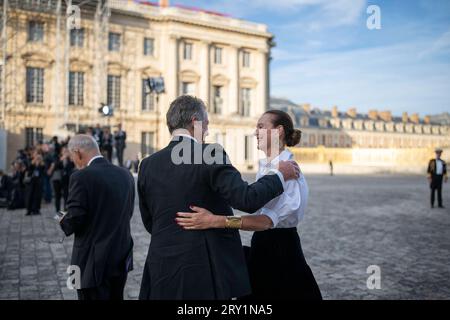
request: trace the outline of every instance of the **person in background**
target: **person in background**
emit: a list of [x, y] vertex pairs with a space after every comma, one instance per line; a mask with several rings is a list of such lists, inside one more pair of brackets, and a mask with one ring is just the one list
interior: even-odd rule
[[67, 211], [67, 203], [69, 191], [69, 185], [70, 177], [75, 170], [75, 165], [73, 161], [72, 161], [70, 157], [70, 153], [67, 146], [62, 149], [60, 160], [62, 164], [62, 181], [61, 179], [62, 194], [64, 202], [64, 211]]
[[108, 161], [112, 163], [113, 142], [113, 137], [111, 133], [109, 128], [105, 128], [102, 139], [104, 139], [101, 141], [103, 141], [101, 149], [104, 156], [105, 156]]
[[58, 140], [58, 137], [56, 136], [54, 136], [51, 141], [51, 145], [54, 153], [58, 155], [59, 155], [61, 151], [61, 147], [62, 147]]
[[134, 161], [133, 162], [133, 167], [134, 173], [138, 173], [139, 166], [140, 162], [139, 155], [136, 155], [136, 157]]
[[447, 174], [447, 169], [446, 162], [440, 158], [443, 151], [440, 147], [435, 150], [436, 158], [429, 161], [427, 172], [428, 174], [428, 180], [430, 184], [431, 194], [431, 208], [434, 208], [435, 198], [435, 194], [437, 190], [438, 206], [440, 208], [446, 208], [443, 206], [442, 191], [442, 187], [443, 181], [447, 182], [448, 179]]
[[103, 131], [100, 126], [101, 125], [97, 123], [95, 128], [93, 130], [93, 136], [97, 143], [100, 149], [101, 150], [102, 150], [103, 144]]
[[50, 168], [51, 164], [53, 163], [54, 155], [54, 150], [52, 146], [47, 144], [42, 144], [40, 150], [44, 162], [45, 168], [45, 173], [43, 177], [42, 176], [43, 190], [43, 195], [44, 199], [47, 204], [51, 203], [53, 196], [53, 191], [51, 183], [51, 178], [47, 173]]
[[25, 189], [26, 197], [26, 207], [27, 211], [26, 215], [36, 215], [40, 214], [41, 203], [42, 199], [43, 187], [43, 180], [46, 175], [45, 164], [42, 157], [40, 153], [36, 152], [33, 157], [31, 164], [27, 170], [26, 175], [24, 179], [26, 187]]
[[126, 132], [122, 130], [122, 126], [120, 123], [118, 126], [118, 132], [117, 130], [114, 136], [115, 146], [119, 166], [123, 166], [123, 158], [124, 150], [126, 147], [126, 141], [127, 135], [126, 137]]
[[63, 168], [62, 163], [60, 159], [59, 153], [54, 152], [53, 156], [53, 160], [48, 170], [47, 169], [47, 174], [50, 178], [53, 188], [54, 193], [54, 197], [55, 211], [56, 213], [54, 217], [59, 218], [58, 214], [61, 209], [62, 186], [62, 172]]
[[329, 162], [330, 171], [330, 175], [333, 176], [333, 163], [331, 159]]
[[26, 167], [21, 159], [19, 159], [14, 161], [12, 165], [13, 168], [12, 173], [12, 188], [11, 199], [7, 206], [9, 210], [21, 209], [25, 207], [25, 188], [24, 179], [26, 171]]
[[6, 174], [3, 170], [0, 169], [0, 199], [1, 203], [0, 206], [3, 207], [7, 207], [8, 204], [11, 198], [12, 184], [11, 177]]

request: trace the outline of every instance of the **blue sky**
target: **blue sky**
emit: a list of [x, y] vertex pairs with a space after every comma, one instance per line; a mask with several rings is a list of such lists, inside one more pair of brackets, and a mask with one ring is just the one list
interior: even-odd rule
[[[213, 10], [229, 14], [234, 17], [267, 24], [270, 32], [275, 35], [276, 47], [272, 51], [271, 74], [271, 95], [288, 98], [297, 103], [309, 103], [313, 106], [327, 109], [336, 104], [341, 111], [353, 107], [365, 113], [368, 109], [391, 110], [398, 116], [403, 112], [417, 112], [421, 115], [450, 112], [450, 0], [388, 0], [382, 1], [360, 0], [249, 0], [172, 0], [170, 4], [179, 4]], [[381, 10], [381, 30], [369, 30], [366, 26], [367, 17], [366, 8], [372, 4], [378, 5]]]

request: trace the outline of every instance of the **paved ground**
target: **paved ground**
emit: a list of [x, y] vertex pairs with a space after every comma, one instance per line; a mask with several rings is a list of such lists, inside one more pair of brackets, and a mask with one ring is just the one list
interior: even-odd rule
[[[430, 209], [428, 199], [429, 191], [423, 177], [411, 176], [308, 176], [308, 181], [311, 189], [309, 210], [299, 228], [305, 255], [315, 275], [325, 299], [450, 299], [450, 209]], [[0, 299], [76, 299], [75, 292], [66, 288], [66, 269], [69, 261], [72, 239], [67, 239], [61, 244], [62, 234], [54, 220], [52, 207], [46, 205], [41, 216], [25, 217], [23, 211], [7, 211], [0, 208]], [[137, 299], [143, 266], [150, 238], [142, 226], [139, 213], [136, 207], [132, 228], [135, 245], [135, 270], [130, 274], [126, 289], [126, 299]], [[366, 283], [368, 275], [366, 271], [369, 265], [378, 265], [381, 271], [381, 289], [368, 290]], [[450, 182], [444, 190], [444, 198], [450, 208]], [[243, 242], [247, 244], [252, 233], [242, 232]]]

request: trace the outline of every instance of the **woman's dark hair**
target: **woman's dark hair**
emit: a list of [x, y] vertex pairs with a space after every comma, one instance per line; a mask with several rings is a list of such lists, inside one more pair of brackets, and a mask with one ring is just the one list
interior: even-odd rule
[[286, 112], [279, 110], [268, 110], [263, 114], [272, 114], [272, 122], [275, 128], [280, 125], [284, 128], [284, 140], [287, 146], [295, 146], [300, 142], [301, 138], [301, 131], [294, 128], [293, 122], [290, 116]]

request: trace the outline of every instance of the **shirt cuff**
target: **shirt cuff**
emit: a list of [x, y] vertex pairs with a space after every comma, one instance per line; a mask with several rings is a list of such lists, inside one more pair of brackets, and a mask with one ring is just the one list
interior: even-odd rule
[[283, 188], [283, 190], [286, 190], [286, 182], [282, 174], [279, 170], [275, 169], [271, 169], [268, 173], [277, 174], [282, 184]]
[[271, 219], [272, 223], [272, 227], [270, 228], [275, 228], [277, 225], [279, 221], [278, 216], [275, 212], [267, 208], [263, 207], [261, 210], [261, 214], [265, 215]]

